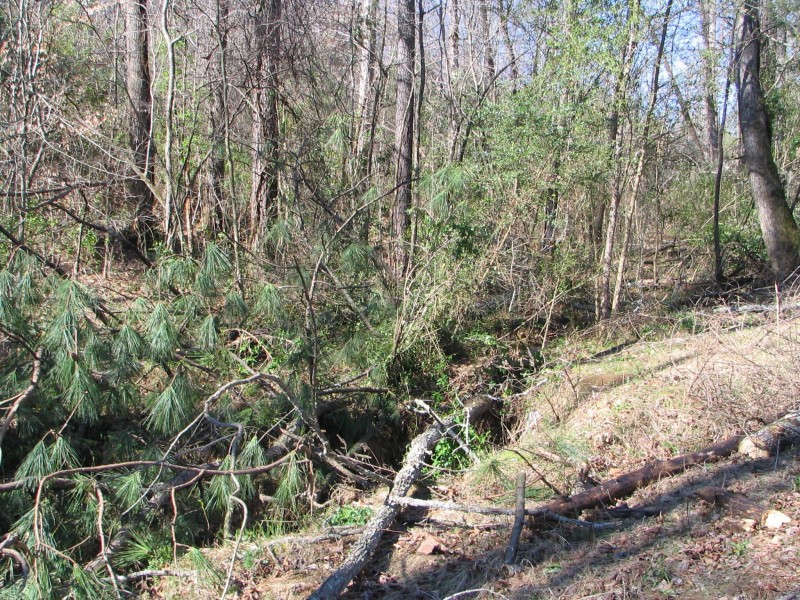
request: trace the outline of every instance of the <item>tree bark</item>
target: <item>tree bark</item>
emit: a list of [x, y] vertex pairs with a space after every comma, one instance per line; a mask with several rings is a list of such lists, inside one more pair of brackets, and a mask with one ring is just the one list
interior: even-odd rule
[[[359, 80], [356, 99], [357, 107], [355, 145], [355, 168], [354, 179], [370, 175], [372, 171], [372, 149], [373, 139], [371, 126], [374, 115], [374, 102], [373, 97], [379, 93], [376, 83], [376, 77], [380, 75], [377, 66], [377, 25], [376, 21], [378, 4], [377, 0], [361, 0], [359, 8], [357, 35], [356, 43], [360, 48]], [[368, 143], [369, 151], [364, 153]]]
[[520, 80], [520, 72], [515, 49], [511, 34], [509, 19], [513, 6], [513, 2], [509, 0], [507, 8], [504, 4], [504, 0], [498, 0], [498, 9], [504, 44], [505, 45], [511, 72], [511, 88], [512, 94], [516, 93], [518, 84]]
[[133, 156], [132, 172], [126, 180], [126, 193], [128, 202], [134, 207], [133, 228], [138, 243], [143, 246], [148, 245], [148, 240], [152, 240], [155, 217], [153, 210], [154, 200], [152, 189], [154, 178], [154, 145], [151, 133], [152, 107], [151, 90], [151, 79], [149, 63], [149, 45], [147, 0], [125, 0], [124, 7], [126, 30], [126, 85], [130, 106], [129, 141]]
[[759, 23], [759, 5], [752, 0], [748, 0], [745, 5], [738, 49], [738, 67], [736, 71], [739, 111], [739, 122], [744, 153], [744, 161], [748, 169], [753, 197], [758, 210], [760, 226], [774, 276], [780, 282], [794, 273], [800, 263], [800, 232], [786, 200], [785, 191], [775, 162], [772, 155], [772, 135], [770, 122], [760, 81], [760, 50], [762, 34]]
[[610, 199], [607, 212], [607, 221], [601, 263], [601, 271], [598, 288], [598, 317], [603, 320], [611, 316], [612, 303], [610, 282], [611, 278], [615, 236], [617, 227], [619, 208], [622, 197], [622, 142], [619, 125], [620, 115], [620, 108], [624, 105], [635, 51], [638, 43], [637, 34], [637, 23], [640, 3], [636, 0], [631, 8], [628, 18], [628, 35], [626, 47], [621, 60], [611, 103], [611, 113], [609, 119], [609, 142], [612, 148], [613, 168]]
[[209, 196], [205, 209], [207, 213], [211, 231], [215, 233], [226, 230], [225, 201], [225, 191], [226, 161], [225, 140], [228, 121], [225, 54], [227, 50], [228, 38], [228, 17], [229, 11], [228, 0], [215, 0], [213, 8], [214, 14], [210, 43], [218, 47], [210, 49], [212, 65], [209, 70], [213, 78], [219, 80], [213, 84], [209, 131], [211, 150], [208, 173]]
[[525, 511], [525, 502], [526, 476], [525, 472], [520, 472], [517, 477], [516, 492], [515, 520], [510, 539], [504, 558], [505, 564], [513, 564], [515, 561], [520, 537], [524, 523]]
[[398, 35], [399, 39], [395, 129], [395, 178], [396, 192], [394, 205], [391, 212], [391, 231], [393, 238], [392, 269], [395, 279], [400, 280], [406, 271], [407, 263], [406, 239], [409, 223], [409, 212], [411, 208], [412, 188], [415, 98], [414, 85], [416, 24], [415, 0], [398, 0], [397, 12], [398, 16]]
[[447, 49], [448, 67], [447, 86], [449, 117], [449, 127], [448, 136], [451, 161], [457, 156], [458, 141], [460, 133], [461, 123], [456, 91], [456, 86], [460, 65], [460, 22], [461, 18], [459, 0], [450, 0], [448, 4], [448, 11], [450, 30]]
[[704, 104], [706, 119], [706, 138], [705, 153], [707, 162], [712, 165], [716, 164], [719, 147], [719, 128], [716, 101], [717, 88], [715, 73], [715, 65], [717, 49], [716, 34], [716, 0], [705, 0], [700, 4], [702, 37], [704, 42], [704, 52], [700, 55], [703, 66], [704, 84]]
[[495, 83], [495, 56], [493, 36], [491, 28], [491, 22], [489, 13], [490, 3], [491, 0], [479, 0], [479, 14], [481, 33], [483, 40], [483, 71], [482, 75], [483, 81], [482, 90], [488, 90], [487, 95], [489, 98], [493, 98], [493, 87]]
[[278, 75], [281, 47], [281, 24], [282, 0], [260, 0], [255, 20], [254, 43], [255, 60], [253, 90], [252, 141], [253, 145], [252, 180], [250, 203], [250, 230], [251, 242], [254, 247], [265, 233], [267, 222], [277, 200], [279, 191], [278, 158], [279, 129], [278, 122], [278, 93], [279, 79]]
[[[402, 467], [395, 478], [393, 486], [383, 505], [375, 514], [367, 525], [361, 538], [352, 546], [349, 554], [342, 565], [331, 575], [327, 578], [316, 592], [310, 596], [308, 600], [330, 600], [338, 598], [352, 580], [364, 567], [372, 555], [384, 531], [392, 524], [401, 508], [398, 499], [406, 496], [413, 484], [418, 480], [426, 459], [435, 446], [448, 430], [457, 424], [454, 416], [442, 422], [436, 422], [413, 440], [407, 453]], [[493, 401], [491, 397], [485, 396], [478, 399], [468, 407], [466, 420], [469, 424], [490, 409]]]

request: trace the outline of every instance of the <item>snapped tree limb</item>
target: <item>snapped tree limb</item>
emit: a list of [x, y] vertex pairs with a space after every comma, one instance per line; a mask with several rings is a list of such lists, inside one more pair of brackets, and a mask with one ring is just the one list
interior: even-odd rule
[[[448, 429], [457, 423], [454, 415], [442, 422], [436, 422], [412, 441], [402, 467], [395, 478], [393, 486], [383, 505], [375, 514], [366, 526], [362, 535], [351, 548], [349, 555], [338, 569], [326, 579], [317, 591], [308, 600], [331, 600], [338, 597], [352, 580], [364, 567], [372, 555], [383, 533], [394, 521], [401, 508], [400, 500], [407, 494], [414, 483], [418, 480], [428, 456], [438, 442], [445, 434]], [[471, 422], [490, 409], [494, 399], [488, 396], [483, 396], [476, 399], [467, 409], [466, 421]]]

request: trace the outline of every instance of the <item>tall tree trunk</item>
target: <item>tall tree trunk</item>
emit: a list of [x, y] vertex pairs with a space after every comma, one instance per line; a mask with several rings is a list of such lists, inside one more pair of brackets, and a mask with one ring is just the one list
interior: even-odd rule
[[450, 150], [450, 159], [452, 160], [456, 157], [461, 123], [457, 90], [457, 84], [459, 80], [460, 58], [460, 25], [461, 21], [460, 0], [451, 0], [447, 3], [450, 30], [447, 47], [447, 61], [448, 65], [447, 86], [449, 117], [449, 123], [448, 138]]
[[129, 140], [133, 156], [132, 172], [127, 179], [126, 192], [128, 201], [134, 208], [133, 227], [138, 243], [145, 245], [152, 239], [155, 222], [154, 207], [154, 196], [152, 190], [154, 179], [154, 146], [151, 134], [152, 104], [151, 95], [151, 80], [149, 62], [149, 44], [147, 6], [147, 0], [125, 0], [124, 9], [126, 28], [126, 86], [131, 109], [130, 119]]
[[511, 87], [512, 93], [516, 93], [518, 84], [520, 79], [520, 73], [513, 41], [511, 35], [511, 31], [509, 21], [510, 14], [513, 6], [513, 1], [509, 0], [507, 8], [504, 4], [504, 0], [498, 0], [498, 9], [504, 44], [508, 55], [508, 59], [510, 66], [512, 83]]
[[703, 0], [700, 5], [702, 37], [704, 42], [704, 51], [701, 55], [704, 78], [704, 104], [706, 120], [706, 139], [705, 152], [707, 162], [713, 165], [717, 163], [717, 154], [719, 150], [719, 134], [718, 115], [716, 103], [717, 86], [716, 79], [717, 42], [716, 29], [716, 0]]
[[610, 200], [607, 212], [607, 223], [605, 232], [603, 252], [601, 260], [601, 273], [598, 285], [597, 316], [602, 319], [610, 318], [612, 305], [611, 290], [610, 285], [619, 207], [622, 196], [622, 139], [619, 129], [620, 109], [625, 103], [630, 72], [637, 43], [637, 23], [640, 4], [638, 0], [634, 0], [628, 14], [628, 37], [625, 50], [620, 63], [611, 104], [611, 112], [609, 120], [609, 142], [612, 148], [613, 158]]
[[374, 102], [373, 98], [379, 91], [375, 80], [379, 73], [376, 68], [377, 62], [377, 26], [376, 21], [378, 4], [377, 0], [361, 0], [359, 11], [356, 43], [360, 46], [359, 71], [359, 77], [356, 101], [357, 118], [355, 141], [355, 179], [372, 173], [371, 149], [365, 152], [368, 143], [372, 145], [372, 130]]
[[489, 12], [490, 4], [491, 0], [479, 0], [479, 14], [481, 33], [483, 40], [483, 71], [482, 75], [483, 81], [482, 90], [490, 90], [487, 94], [488, 97], [492, 98], [495, 79], [495, 58], [494, 43]]
[[660, 83], [660, 69], [665, 46], [673, 0], [668, 0], [666, 8], [656, 59], [654, 64], [651, 89], [648, 107], [643, 126], [637, 156], [636, 168], [630, 191], [630, 209], [626, 221], [624, 236], [620, 251], [616, 282], [611, 307], [611, 313], [616, 312], [620, 299], [624, 282], [625, 270], [630, 237], [637, 210], [639, 193], [643, 179], [650, 130], [658, 98]]
[[739, 122], [744, 153], [744, 161], [748, 169], [753, 196], [758, 210], [760, 226], [774, 275], [779, 280], [783, 280], [792, 274], [800, 264], [800, 233], [786, 200], [785, 191], [776, 165], [772, 155], [771, 127], [760, 81], [760, 57], [761, 33], [757, 0], [746, 0], [738, 49], [739, 60], [736, 72], [739, 112]]
[[278, 120], [279, 69], [281, 46], [281, 24], [282, 0], [260, 0], [255, 18], [254, 44], [255, 60], [253, 91], [252, 137], [253, 141], [252, 182], [250, 202], [250, 233], [252, 245], [256, 245], [264, 234], [268, 220], [277, 199], [279, 190], [278, 157], [279, 129]]
[[172, 248], [174, 221], [180, 222], [180, 217], [174, 218], [173, 213], [175, 206], [175, 180], [173, 176], [172, 159], [172, 146], [174, 131], [173, 125], [176, 73], [175, 46], [176, 40], [172, 36], [169, 29], [170, 0], [163, 0], [160, 24], [160, 29], [167, 56], [168, 76], [164, 112], [164, 148], [163, 152], [164, 168], [164, 179], [163, 232], [167, 248]]
[[392, 260], [393, 275], [399, 280], [403, 275], [407, 266], [407, 253], [405, 245], [405, 239], [407, 235], [412, 195], [411, 183], [413, 170], [414, 121], [415, 105], [414, 85], [416, 13], [414, 0], [398, 0], [398, 34], [399, 38], [395, 130], [395, 158], [396, 174], [395, 178], [396, 192], [395, 201], [391, 213], [391, 228], [394, 246]]
[[670, 79], [672, 88], [686, 128], [686, 132], [692, 144], [701, 155], [706, 156], [706, 148], [702, 143], [696, 127], [690, 113], [689, 104], [686, 100], [677, 82], [671, 66], [671, 58], [665, 55], [663, 59], [663, 64]]
[[212, 10], [215, 15], [209, 42], [217, 46], [216, 51], [211, 47], [212, 66], [209, 70], [214, 80], [218, 80], [218, 83], [213, 83], [212, 100], [210, 119], [210, 131], [211, 153], [208, 174], [209, 196], [206, 208], [211, 231], [215, 233], [226, 230], [226, 220], [224, 183], [226, 171], [225, 135], [227, 127], [227, 97], [225, 65], [228, 37], [227, 33], [228, 27], [227, 23], [229, 11], [228, 0], [215, 0]]

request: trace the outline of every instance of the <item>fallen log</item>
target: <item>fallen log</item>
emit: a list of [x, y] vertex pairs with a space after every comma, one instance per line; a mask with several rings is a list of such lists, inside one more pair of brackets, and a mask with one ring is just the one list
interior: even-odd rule
[[595, 487], [570, 497], [556, 500], [547, 504], [547, 509], [554, 513], [566, 516], [579, 514], [583, 511], [605, 506], [619, 499], [630, 495], [636, 490], [662, 478], [678, 474], [695, 465], [720, 461], [736, 452], [743, 436], [734, 436], [724, 441], [707, 447], [699, 451], [689, 453], [671, 459], [652, 462], [634, 471], [614, 479], [608, 480]]
[[738, 452], [752, 458], [766, 458], [777, 453], [781, 447], [791, 445], [800, 442], [800, 410], [789, 413], [778, 420], [766, 426], [757, 432], [744, 438], [739, 445]]
[[[407, 494], [412, 486], [419, 478], [427, 457], [448, 429], [456, 425], [458, 419], [454, 416], [442, 422], [436, 422], [413, 440], [407, 453], [403, 466], [395, 477], [393, 486], [383, 505], [375, 514], [365, 527], [364, 532], [351, 548], [348, 556], [339, 568], [324, 581], [317, 591], [310, 596], [308, 600], [332, 600], [339, 597], [346, 587], [366, 565], [378, 544], [383, 533], [394, 521], [401, 508], [399, 500]], [[491, 396], [482, 396], [467, 407], [466, 423], [470, 423], [489, 409], [494, 400]]]
[[[517, 511], [509, 508], [465, 506], [450, 502], [423, 500], [404, 497], [418, 477], [427, 455], [455, 421], [452, 417], [443, 423], [435, 423], [412, 442], [403, 467], [398, 473], [393, 487], [384, 504], [366, 526], [363, 535], [352, 547], [349, 555], [340, 568], [327, 578], [316, 592], [306, 600], [331, 600], [338, 597], [357, 574], [363, 569], [378, 543], [383, 531], [390, 526], [402, 506], [419, 506], [484, 514], [515, 515]], [[717, 462], [736, 453], [746, 436], [737, 435], [698, 451], [685, 454], [671, 459], [652, 462], [630, 473], [601, 483], [593, 488], [569, 497], [556, 499], [541, 507], [525, 510], [525, 515], [537, 520], [561, 521], [593, 527], [597, 524], [569, 518], [588, 510], [608, 507], [614, 502], [657, 480], [678, 474], [696, 465]], [[480, 415], [491, 407], [492, 397], [483, 397], [468, 410], [468, 421]], [[795, 441], [793, 428], [783, 429], [781, 440], [786, 445]], [[799, 414], [791, 413], [770, 427], [780, 423], [795, 425]]]

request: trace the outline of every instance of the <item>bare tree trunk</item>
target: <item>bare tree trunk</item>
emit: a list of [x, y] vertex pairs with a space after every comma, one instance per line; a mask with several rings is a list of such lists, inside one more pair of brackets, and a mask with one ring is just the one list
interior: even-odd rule
[[214, 78], [219, 78], [219, 82], [214, 85], [212, 95], [212, 108], [210, 118], [210, 141], [212, 147], [208, 174], [210, 198], [207, 207], [212, 233], [226, 231], [225, 200], [224, 186], [226, 171], [225, 133], [227, 128], [225, 59], [228, 39], [227, 30], [227, 23], [229, 11], [228, 0], [216, 0], [213, 10], [215, 14], [213, 25], [212, 38], [218, 46], [213, 60], [213, 66], [210, 70]]
[[637, 44], [637, 27], [636, 22], [639, 5], [638, 0], [633, 3], [628, 19], [628, 38], [625, 51], [622, 57], [612, 99], [612, 110], [609, 120], [609, 140], [613, 153], [613, 170], [611, 185], [611, 199], [608, 206], [604, 248], [601, 263], [601, 273], [598, 292], [598, 318], [605, 319], [610, 316], [612, 307], [610, 286], [614, 247], [620, 201], [622, 197], [622, 141], [619, 129], [620, 107], [624, 104], [633, 57]]
[[173, 239], [173, 216], [175, 192], [172, 164], [173, 120], [176, 70], [175, 57], [175, 39], [173, 39], [169, 30], [169, 22], [170, 0], [163, 0], [160, 25], [160, 29], [167, 52], [167, 65], [168, 69], [167, 92], [165, 102], [164, 162], [164, 177], [165, 183], [163, 225], [163, 232], [167, 248], [171, 248]]
[[748, 0], [745, 5], [738, 51], [739, 58], [736, 79], [738, 92], [739, 122], [744, 150], [744, 161], [747, 166], [754, 200], [758, 210], [760, 226], [775, 278], [783, 280], [794, 273], [800, 263], [800, 232], [787, 203], [784, 188], [772, 154], [771, 128], [760, 80], [760, 46], [762, 34], [760, 29], [758, 4], [752, 0]]
[[252, 181], [250, 204], [250, 230], [251, 242], [254, 247], [264, 234], [269, 216], [274, 207], [279, 191], [278, 158], [279, 129], [278, 124], [278, 93], [279, 81], [278, 72], [281, 48], [281, 24], [282, 0], [260, 0], [255, 20], [254, 43], [255, 61], [253, 91], [252, 137], [253, 142]]
[[414, 81], [415, 58], [416, 13], [414, 0], [398, 0], [398, 34], [399, 38], [395, 130], [395, 145], [396, 193], [394, 205], [391, 212], [391, 231], [393, 238], [392, 268], [393, 274], [397, 280], [401, 279], [407, 267], [407, 253], [405, 245], [408, 228], [412, 196], [411, 184], [413, 169], [414, 122], [415, 104]]
[[151, 80], [149, 64], [149, 44], [147, 6], [147, 0], [125, 0], [124, 5], [126, 28], [126, 84], [131, 110], [129, 136], [130, 144], [133, 155], [133, 171], [126, 181], [127, 199], [134, 207], [133, 226], [138, 243], [145, 245], [152, 239], [155, 220], [153, 209], [154, 197], [152, 190], [154, 179], [154, 167], [153, 162], [154, 146], [151, 134], [152, 107], [151, 92]]
[[[719, 137], [714, 187], [712, 234], [713, 238], [715, 283], [720, 287], [724, 282], [724, 275], [720, 228], [720, 205], [721, 189], [724, 161], [724, 152], [723, 137], [726, 125], [731, 81], [731, 73], [735, 65], [735, 53], [731, 50], [730, 66], [727, 70], [724, 92], [722, 112], [718, 133]], [[733, 49], [736, 39], [736, 28], [732, 27], [729, 47]]]
[[683, 95], [672, 70], [670, 59], [665, 56], [663, 63], [671, 82], [672, 88], [682, 116], [688, 137], [697, 150], [705, 157], [706, 149], [700, 140], [697, 129], [691, 116], [688, 103]]
[[448, 7], [450, 30], [448, 41], [448, 92], [449, 116], [450, 120], [448, 136], [451, 160], [455, 158], [457, 152], [460, 127], [459, 105], [457, 99], [456, 86], [460, 65], [460, 24], [461, 18], [459, 0], [450, 0]]
[[652, 84], [648, 108], [643, 125], [637, 159], [636, 169], [630, 191], [631, 203], [620, 252], [617, 275], [611, 308], [612, 313], [617, 311], [623, 285], [630, 236], [637, 209], [639, 192], [643, 178], [647, 146], [649, 142], [649, 134], [653, 115], [657, 104], [660, 81], [660, 67], [662, 61], [673, 0], [668, 0], [656, 58], [653, 68]]
[[374, 102], [373, 97], [379, 92], [375, 77], [380, 75], [376, 69], [377, 59], [377, 28], [376, 21], [378, 4], [377, 0], [361, 0], [357, 43], [361, 48], [361, 52], [359, 68], [359, 78], [356, 102], [357, 118], [355, 140], [356, 144], [355, 153], [355, 178], [370, 174], [372, 169], [371, 160], [372, 152], [364, 153], [367, 143], [372, 144], [372, 130]]
[[513, 6], [513, 1], [509, 0], [507, 8], [504, 4], [504, 0], [497, 0], [501, 28], [504, 42], [508, 56], [510, 67], [512, 82], [512, 93], [516, 93], [518, 83], [520, 79], [520, 73], [510, 28], [509, 21], [510, 14]]
[[480, 87], [484, 90], [490, 90], [486, 95], [491, 98], [493, 94], [491, 88], [494, 88], [495, 76], [495, 61], [494, 42], [491, 27], [491, 21], [489, 13], [489, 9], [491, 0], [479, 0], [479, 14], [481, 33], [483, 40], [483, 85]]
[[715, 73], [715, 66], [717, 50], [716, 35], [716, 0], [703, 0], [700, 5], [702, 35], [704, 43], [704, 51], [701, 55], [703, 65], [704, 81], [704, 103], [706, 119], [706, 140], [705, 151], [707, 163], [716, 164], [719, 147], [719, 136], [718, 115], [716, 105], [716, 97], [717, 89]]

